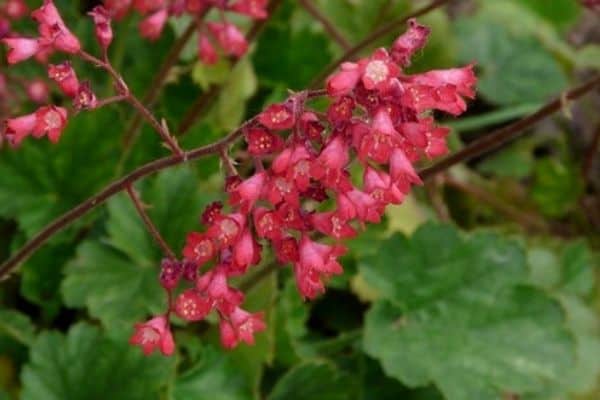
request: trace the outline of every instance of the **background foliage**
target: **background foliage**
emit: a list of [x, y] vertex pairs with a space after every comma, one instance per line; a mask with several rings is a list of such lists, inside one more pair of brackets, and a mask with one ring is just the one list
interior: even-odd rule
[[[18, 275], [0, 285], [0, 399], [51, 400], [104, 399], [108, 390], [115, 399], [305, 400], [468, 399], [596, 399], [600, 397], [600, 299], [597, 282], [600, 223], [597, 210], [600, 187], [598, 164], [582, 174], [598, 119], [600, 100], [597, 93], [533, 128], [530, 134], [419, 189], [401, 206], [390, 210], [384, 224], [371, 228], [349, 244], [351, 250], [344, 260], [346, 275], [330, 281], [330, 290], [314, 303], [301, 302], [289, 271], [281, 269], [267, 275], [249, 292], [248, 309], [266, 309], [269, 329], [259, 336], [257, 345], [227, 352], [219, 348], [216, 327], [208, 323], [174, 329], [180, 351], [172, 360], [154, 356], [147, 359], [126, 343], [133, 324], [160, 310], [164, 300], [156, 278], [161, 255], [125, 196], [118, 196], [59, 235], [23, 265]], [[418, 55], [411, 69], [417, 71], [477, 61], [479, 96], [463, 119], [445, 121], [453, 128], [452, 143], [454, 150], [497, 127], [532, 111], [600, 66], [599, 18], [583, 11], [575, 0], [456, 0], [420, 19], [433, 30], [430, 45]], [[133, 167], [164, 154], [155, 136], [145, 127], [131, 153], [122, 157], [122, 135], [132, 114], [121, 105], [74, 117], [57, 147], [41, 141], [27, 141], [19, 151], [0, 150], [0, 255], [4, 259], [43, 226]], [[217, 84], [224, 88], [208, 113], [181, 141], [186, 148], [216, 140], [262, 107], [308, 85], [319, 72], [343, 51], [296, 1], [286, 0], [262, 31], [250, 54], [233, 68], [226, 60], [211, 68], [194, 62], [194, 45], [183, 53], [181, 63], [174, 71], [155, 111], [174, 124], [198, 95]], [[217, 160], [209, 159], [163, 172], [138, 184], [149, 213], [171, 246], [181, 249], [185, 233], [196, 225], [201, 207], [220, 197], [222, 175]], [[136, 16], [119, 23], [111, 57], [135, 93], [143, 94], [172, 42], [182, 31], [186, 21], [176, 21], [156, 44], [139, 39]], [[319, 0], [314, 2], [352, 44], [357, 42], [378, 26], [426, 3], [406, 0]], [[90, 22], [80, 17], [93, 2], [60, 0], [55, 1], [90, 50], [94, 48]], [[77, 65], [96, 78], [94, 85], [102, 95], [110, 91], [109, 81], [88, 66]], [[18, 71], [27, 77], [42, 73], [41, 69], [30, 63]], [[393, 35], [380, 41], [389, 45]]]

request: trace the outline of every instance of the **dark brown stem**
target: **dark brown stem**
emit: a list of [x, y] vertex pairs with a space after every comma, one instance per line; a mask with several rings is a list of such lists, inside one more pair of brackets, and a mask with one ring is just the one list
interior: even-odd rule
[[[32, 254], [44, 244], [55, 234], [61, 231], [93, 209], [101, 205], [114, 195], [124, 190], [138, 180], [170, 167], [210, 155], [220, 154], [225, 149], [243, 135], [244, 130], [255, 121], [255, 116], [218, 141], [183, 153], [183, 156], [175, 155], [162, 158], [146, 164], [107, 186], [97, 194], [89, 198], [53, 221], [44, 228], [0, 266], [0, 280], [4, 279]], [[325, 92], [321, 90], [308, 92], [307, 98], [323, 96]], [[295, 95], [306, 95], [301, 92]]]
[[109, 97], [104, 99], [98, 100], [96, 108], [104, 107], [105, 106], [114, 103], [126, 100], [128, 96], [122, 95], [117, 95], [115, 96]]
[[166, 257], [175, 261], [177, 258], [174, 252], [162, 237], [156, 226], [154, 224], [145, 210], [145, 206], [142, 203], [132, 184], [128, 184], [126, 190], [136, 209], [138, 213], [142, 219], [146, 228], [151, 235], [157, 243], [161, 248]]
[[305, 8], [308, 13], [321, 23], [326, 32], [333, 38], [344, 51], [350, 50], [352, 46], [330, 20], [315, 6], [311, 0], [299, 0], [299, 3]]
[[350, 60], [358, 54], [364, 49], [370, 46], [374, 42], [384, 36], [397, 30], [406, 24], [409, 19], [421, 16], [451, 1], [452, 0], [434, 0], [428, 5], [416, 10], [410, 14], [390, 22], [377, 29], [357, 44], [344, 53], [341, 57], [330, 64], [313, 80], [310, 86], [312, 88], [319, 87], [325, 78], [333, 72], [342, 62]]
[[585, 182], [589, 182], [592, 176], [592, 171], [594, 160], [598, 152], [598, 149], [600, 145], [600, 125], [598, 125], [596, 129], [588, 150], [586, 151], [582, 167], [582, 175]]
[[560, 110], [564, 105], [564, 100], [573, 100], [578, 98], [589, 92], [600, 84], [600, 75], [597, 75], [580, 86], [565, 92], [555, 100], [551, 101], [534, 113], [514, 123], [499, 129], [471, 143], [459, 151], [449, 156], [432, 166], [418, 172], [422, 179], [427, 179], [445, 170], [454, 165], [484, 154], [523, 134], [526, 129], [556, 112]]
[[[182, 35], [176, 40], [165, 58], [165, 60], [149, 85], [149, 89], [142, 99], [142, 103], [151, 108], [159, 97], [160, 91], [166, 81], [170, 71], [179, 59], [181, 53], [186, 45], [192, 37], [198, 26], [199, 22], [203, 16], [203, 14], [190, 23]], [[143, 120], [140, 115], [135, 115], [129, 124], [126, 132], [123, 137], [123, 143], [126, 150], [132, 146], [139, 134], [139, 129]]]
[[[178, 137], [188, 132], [200, 116], [202, 116], [207, 109], [218, 99], [223, 87], [222, 85], [212, 85], [195, 100], [185, 113], [175, 132]], [[266, 24], [269, 19], [264, 19], [255, 22], [246, 35], [247, 42], [253, 41]], [[273, 0], [269, 2], [268, 10], [268, 14], [272, 15], [281, 4], [283, 0]], [[234, 58], [230, 58], [232, 69], [239, 61], [239, 59]]]
[[177, 142], [154, 116], [130, 91], [121, 75], [113, 68], [111, 64], [95, 57], [83, 51], [82, 50], [79, 54], [82, 59], [95, 65], [107, 71], [115, 81], [119, 95], [124, 96], [124, 100], [133, 106], [138, 112], [154, 129], [161, 137], [173, 153], [181, 157], [183, 156], [183, 152]]

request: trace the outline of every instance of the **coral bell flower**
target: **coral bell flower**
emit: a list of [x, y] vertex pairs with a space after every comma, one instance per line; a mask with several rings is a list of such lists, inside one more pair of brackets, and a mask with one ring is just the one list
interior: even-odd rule
[[212, 240], [204, 234], [192, 232], [187, 235], [185, 248], [183, 250], [183, 254], [186, 259], [195, 261], [200, 266], [213, 258], [216, 252], [215, 246]]
[[258, 119], [261, 124], [270, 129], [277, 130], [285, 130], [290, 129], [294, 126], [295, 120], [292, 110], [286, 104], [272, 104], [258, 116]]
[[254, 156], [260, 156], [270, 154], [281, 151], [284, 145], [284, 141], [280, 136], [260, 127], [254, 127], [248, 129], [245, 133], [245, 137], [248, 144], [248, 152]]
[[218, 55], [214, 47], [209, 38], [205, 35], [200, 35], [198, 42], [198, 55], [201, 61], [208, 65], [214, 65], [218, 60]]
[[19, 146], [24, 138], [30, 135], [37, 123], [37, 118], [36, 113], [32, 113], [27, 115], [7, 120], [5, 124], [6, 126], [5, 134], [12, 146]]
[[110, 15], [108, 10], [102, 6], [96, 6], [92, 11], [88, 13], [92, 18], [94, 22], [95, 26], [95, 32], [96, 38], [101, 47], [105, 50], [108, 48], [113, 39], [113, 33], [111, 25], [111, 20]]
[[424, 47], [428, 39], [430, 33], [430, 29], [417, 23], [415, 19], [408, 20], [409, 26], [408, 30], [396, 39], [391, 49], [391, 56], [399, 65], [406, 66], [410, 64], [410, 60], [413, 54]]
[[358, 64], [350, 62], [343, 62], [340, 71], [330, 76], [327, 81], [326, 86], [328, 94], [333, 97], [340, 97], [349, 94], [355, 87], [361, 77], [361, 69]]
[[266, 9], [268, 0], [239, 0], [229, 7], [229, 10], [248, 16], [254, 19], [263, 19], [267, 18], [268, 14]]
[[70, 61], [64, 61], [63, 63], [55, 65], [50, 64], [48, 67], [48, 74], [49, 78], [53, 80], [57, 83], [64, 94], [70, 97], [74, 97], [78, 94], [79, 88], [79, 82], [75, 72], [71, 65]]
[[126, 15], [130, 8], [133, 0], [104, 0], [104, 6], [109, 12], [111, 16], [117, 20], [122, 19]]
[[229, 316], [229, 320], [221, 318], [219, 329], [220, 329], [221, 342], [223, 346], [228, 349], [232, 349], [241, 341], [251, 345], [255, 344], [254, 334], [266, 330], [266, 325], [264, 321], [264, 314], [261, 312], [252, 314], [238, 307], [237, 306]]
[[135, 345], [139, 345], [145, 355], [150, 355], [154, 350], [158, 348], [162, 354], [168, 356], [173, 354], [175, 345], [166, 316], [158, 316], [142, 324], [136, 324], [134, 333], [130, 339], [130, 344]]
[[67, 111], [63, 108], [51, 105], [51, 106], [42, 107], [36, 111], [36, 124], [33, 130], [33, 136], [38, 138], [46, 135], [51, 142], [57, 143], [67, 122]]
[[303, 235], [299, 247], [299, 261], [294, 266], [294, 272], [298, 288], [303, 297], [311, 299], [315, 297], [324, 290], [322, 279], [334, 275], [340, 274], [344, 271], [338, 262], [337, 258], [345, 253], [345, 247], [337, 245], [331, 246], [315, 242], [311, 240], [305, 235]]
[[221, 23], [211, 22], [206, 24], [210, 31], [214, 36], [223, 50], [228, 54], [241, 58], [248, 50], [248, 44], [244, 36], [234, 24], [225, 22]]
[[1, 40], [9, 49], [7, 56], [7, 60], [9, 64], [15, 64], [25, 60], [31, 57], [37, 53], [40, 49], [40, 44], [37, 39], [25, 38], [5, 38]]
[[39, 24], [38, 29], [45, 43], [51, 45], [56, 49], [68, 53], [73, 54], [77, 53], [82, 49], [79, 41], [69, 30], [64, 23], [52, 0], [44, 0], [44, 4], [39, 8], [31, 13], [32, 17]]
[[362, 79], [364, 87], [368, 90], [372, 90], [376, 89], [382, 92], [386, 92], [392, 85], [391, 80], [397, 77], [400, 71], [397, 65], [393, 61], [385, 49], [380, 48], [367, 60], [361, 61]]
[[162, 9], [157, 11], [144, 19], [144, 20], [140, 22], [139, 28], [140, 30], [141, 36], [146, 38], [150, 40], [157, 40], [162, 32], [167, 21], [168, 17], [168, 13], [166, 9]]
[[196, 289], [192, 288], [193, 289], [187, 289], [178, 296], [175, 301], [175, 313], [181, 318], [187, 321], [199, 321], [204, 319], [209, 314], [212, 309], [213, 302], [207, 297], [200, 294]]
[[237, 242], [233, 245], [233, 260], [235, 264], [241, 272], [245, 272], [246, 268], [250, 265], [255, 265], [259, 263], [261, 258], [261, 246], [257, 243], [249, 229], [246, 229], [241, 235]]
[[255, 203], [260, 197], [263, 191], [263, 189], [267, 180], [267, 175], [264, 171], [255, 174], [238, 185], [230, 194], [230, 205], [239, 205], [241, 213], [248, 213], [253, 207]]

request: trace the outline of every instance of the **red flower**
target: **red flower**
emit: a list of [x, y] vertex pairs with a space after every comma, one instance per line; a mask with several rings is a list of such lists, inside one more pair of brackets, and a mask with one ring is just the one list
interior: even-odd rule
[[233, 214], [219, 219], [207, 230], [206, 235], [214, 242], [216, 249], [222, 249], [231, 245], [236, 241], [239, 235], [244, 228], [245, 224], [245, 218], [240, 214]]
[[126, 15], [130, 8], [133, 0], [104, 0], [104, 6], [115, 19], [120, 20]]
[[142, 14], [146, 14], [146, 13], [155, 11], [162, 8], [165, 8], [166, 4], [165, 0], [133, 0], [133, 7]]
[[37, 53], [40, 49], [40, 45], [38, 39], [22, 38], [5, 38], [0, 41], [9, 47], [7, 58], [7, 62], [10, 64], [15, 64], [25, 60], [31, 57]]
[[330, 211], [326, 212], [312, 214], [310, 220], [315, 229], [324, 234], [338, 239], [349, 238], [356, 236], [356, 231], [348, 224], [348, 220], [341, 217], [337, 212]]
[[73, 97], [77, 95], [79, 88], [79, 82], [75, 72], [71, 65], [70, 61], [64, 61], [63, 63], [55, 65], [50, 64], [48, 67], [48, 74], [49, 78], [55, 81], [66, 96]]
[[220, 313], [230, 314], [234, 308], [240, 305], [244, 299], [243, 293], [236, 289], [229, 286], [227, 280], [227, 265], [220, 265], [198, 278], [196, 282], [196, 289], [210, 300], [211, 304], [218, 309]]
[[164, 28], [168, 18], [168, 13], [166, 9], [161, 9], [152, 14], [141, 21], [139, 27], [141, 36], [146, 38], [150, 40], [154, 40], [158, 39], [162, 32]]
[[222, 49], [228, 54], [238, 57], [242, 57], [248, 50], [248, 44], [244, 36], [235, 25], [225, 22], [222, 23], [210, 22], [206, 24], [210, 31], [215, 37]]
[[274, 242], [275, 252], [278, 261], [283, 264], [290, 262], [294, 263], [299, 261], [299, 251], [297, 242], [295, 238], [291, 237], [287, 237], [282, 240]]
[[92, 11], [88, 13], [93, 19], [95, 26], [95, 32], [96, 38], [98, 42], [105, 51], [108, 48], [113, 39], [113, 33], [111, 25], [111, 20], [109, 12], [107, 9], [100, 5], [95, 7]]
[[242, 213], [248, 213], [253, 207], [255, 203], [260, 197], [263, 191], [263, 189], [267, 180], [267, 175], [264, 171], [255, 174], [238, 185], [230, 194], [230, 205], [238, 205]]
[[360, 61], [362, 74], [362, 83], [367, 90], [372, 90], [376, 89], [381, 92], [385, 92], [393, 85], [392, 80], [398, 76], [399, 72], [399, 68], [393, 61], [385, 49], [380, 48], [367, 60]]
[[218, 60], [218, 55], [214, 47], [209, 39], [206, 35], [200, 35], [198, 41], [198, 56], [202, 62], [208, 65], [214, 65]]
[[52, 143], [57, 143], [67, 122], [67, 111], [63, 108], [50, 105], [52, 106], [42, 107], [36, 111], [37, 123], [33, 131], [33, 135], [36, 137], [40, 137], [46, 135]]
[[294, 126], [295, 120], [294, 115], [291, 109], [285, 105], [281, 104], [272, 104], [258, 116], [258, 119], [261, 124], [270, 129], [277, 130], [286, 130], [291, 128]]
[[233, 261], [239, 271], [243, 273], [249, 265], [255, 265], [259, 263], [261, 259], [261, 246], [257, 243], [249, 229], [246, 229], [241, 235], [237, 242], [233, 245]]
[[43, 39], [44, 43], [51, 45], [57, 50], [72, 54], [76, 54], [82, 49], [79, 40], [69, 30], [64, 23], [52, 0], [44, 0], [44, 4], [38, 9], [32, 12], [32, 17], [38, 24], [38, 29]]
[[194, 232], [190, 232], [187, 237], [186, 245], [183, 251], [183, 254], [186, 259], [195, 261], [198, 265], [202, 265], [214, 257], [216, 250], [213, 241], [204, 234]]
[[202, 320], [212, 311], [213, 301], [207, 297], [200, 295], [196, 289], [187, 289], [176, 298], [174, 310], [179, 317], [187, 321], [197, 321]]
[[33, 130], [37, 123], [37, 117], [36, 113], [32, 113], [27, 115], [6, 120], [6, 127], [5, 134], [12, 146], [19, 146], [23, 139], [31, 134]]
[[409, 28], [406, 32], [396, 39], [391, 50], [391, 56], [397, 63], [403, 66], [409, 65], [413, 54], [425, 46], [431, 29], [417, 23], [415, 19], [411, 19], [407, 22], [409, 23]]
[[183, 273], [183, 264], [176, 260], [167, 259], [163, 259], [161, 263], [161, 271], [159, 276], [159, 280], [161, 285], [164, 289], [170, 290], [174, 289], [178, 284], [180, 280]]
[[229, 316], [229, 320], [222, 317], [220, 323], [220, 330], [221, 342], [224, 347], [228, 349], [234, 348], [241, 341], [251, 345], [255, 344], [254, 335], [256, 332], [260, 332], [266, 329], [266, 326], [264, 322], [264, 314], [261, 312], [253, 314], [236, 307]]
[[281, 137], [263, 128], [257, 127], [249, 128], [245, 133], [245, 137], [248, 144], [248, 151], [251, 155], [258, 156], [270, 154], [280, 151], [283, 147], [284, 143]]
[[250, 17], [256, 19], [263, 19], [267, 18], [268, 14], [266, 9], [268, 0], [239, 0], [229, 7], [230, 10]]
[[337, 258], [345, 253], [345, 248], [339, 245], [331, 246], [315, 242], [311, 240], [305, 235], [303, 235], [299, 247], [299, 261], [294, 266], [295, 276], [298, 288], [303, 297], [312, 299], [324, 290], [322, 279], [334, 275], [340, 274], [344, 271], [338, 262]]
[[254, 225], [258, 236], [260, 237], [267, 238], [274, 241], [280, 240], [282, 236], [282, 222], [278, 215], [274, 212], [270, 211], [263, 207], [258, 207], [254, 209], [253, 215]]
[[347, 95], [354, 89], [360, 78], [362, 73], [361, 69], [357, 63], [345, 62], [340, 66], [341, 70], [328, 78], [326, 85], [328, 94], [333, 97], [338, 97]]
[[135, 345], [139, 345], [142, 349], [145, 355], [149, 355], [157, 348], [166, 356], [173, 354], [175, 345], [173, 339], [166, 316], [158, 316], [142, 324], [136, 324], [134, 333], [130, 339], [130, 344]]

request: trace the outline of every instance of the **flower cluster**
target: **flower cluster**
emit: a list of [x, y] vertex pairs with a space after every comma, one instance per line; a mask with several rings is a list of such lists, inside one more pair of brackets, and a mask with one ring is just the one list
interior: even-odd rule
[[[38, 23], [39, 38], [33, 38], [10, 36], [1, 40], [8, 48], [7, 60], [9, 64], [15, 64], [35, 56], [38, 61], [46, 63], [49, 55], [56, 51], [71, 54], [79, 54], [82, 48], [79, 41], [66, 26], [52, 0], [44, 0], [43, 5], [31, 13], [32, 18]], [[24, 138], [31, 135], [36, 138], [46, 136], [53, 142], [57, 142], [67, 122], [67, 109], [51, 105], [42, 107], [33, 113], [15, 118], [9, 119], [5, 122], [4, 135], [13, 146], [18, 146]], [[55, 65], [48, 64], [48, 77], [56, 83], [64, 95], [71, 97], [75, 110], [90, 109], [97, 107], [97, 100], [88, 81], [80, 82], [69, 60]], [[90, 14], [94, 21], [97, 40], [105, 53], [112, 39], [112, 32], [108, 12], [101, 6], [97, 6]], [[30, 98], [37, 102], [42, 103], [48, 99], [48, 88], [42, 80], [34, 80], [26, 87]]]
[[244, 294], [228, 284], [229, 278], [244, 274], [250, 267], [259, 263], [263, 246], [270, 245], [279, 264], [291, 264], [300, 295], [306, 299], [313, 299], [324, 291], [326, 280], [344, 271], [338, 259], [346, 250], [341, 241], [356, 235], [365, 224], [379, 222], [388, 204], [400, 204], [413, 185], [422, 183], [413, 166], [419, 159], [436, 157], [447, 153], [445, 138], [450, 130], [435, 125], [432, 111], [437, 110], [456, 115], [466, 111], [465, 97], [472, 99], [476, 80], [471, 65], [462, 68], [432, 71], [409, 76], [403, 72], [414, 53], [425, 45], [430, 31], [412, 19], [407, 31], [396, 40], [389, 52], [382, 48], [355, 63], [347, 62], [328, 79], [326, 93], [332, 102], [324, 114], [308, 108], [308, 93], [302, 92], [291, 96], [286, 102], [269, 106], [244, 130], [249, 152], [256, 166], [252, 175], [242, 180], [231, 165], [225, 188], [228, 195], [228, 213], [220, 203], [212, 203], [201, 216], [205, 231], [189, 233], [183, 253], [184, 261], [164, 263], [161, 278], [162, 286], [171, 292], [183, 276], [193, 285], [176, 297], [172, 310], [185, 321], [199, 321], [214, 309], [220, 318], [221, 337], [224, 347], [232, 347], [241, 341], [253, 343], [253, 334], [265, 328], [261, 314], [252, 314], [240, 308]]
[[159, 38], [170, 16], [179, 16], [185, 13], [195, 18], [200, 18], [213, 9], [217, 10], [220, 19], [198, 26], [198, 53], [200, 58], [204, 63], [213, 64], [217, 61], [219, 56], [217, 51], [218, 47], [224, 55], [237, 57], [241, 57], [247, 52], [248, 44], [243, 34], [236, 25], [227, 19], [226, 12], [232, 12], [259, 20], [267, 17], [267, 0], [238, 0], [234, 1], [224, 0], [105, 0], [104, 5], [115, 18], [120, 19], [132, 9], [140, 13], [143, 17], [139, 27], [142, 36], [151, 40], [155, 40]]

